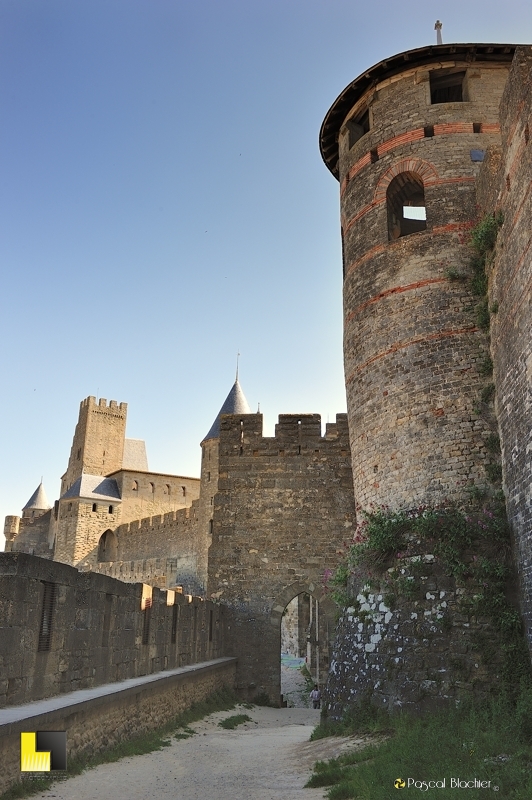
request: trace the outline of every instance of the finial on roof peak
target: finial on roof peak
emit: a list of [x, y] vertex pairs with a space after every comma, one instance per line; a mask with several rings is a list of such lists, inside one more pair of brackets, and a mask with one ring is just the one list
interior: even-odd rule
[[437, 20], [434, 27], [437, 33], [437, 44], [440, 45], [443, 43], [442, 40], [442, 36], [441, 32], [442, 28], [442, 22], [439, 20]]
[[237, 352], [236, 369], [236, 382], [238, 382], [239, 366], [239, 360], [240, 354], [241, 353]]

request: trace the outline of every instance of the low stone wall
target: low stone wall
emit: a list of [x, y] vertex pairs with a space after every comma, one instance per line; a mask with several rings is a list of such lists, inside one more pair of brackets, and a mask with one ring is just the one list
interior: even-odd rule
[[2, 766], [0, 773], [0, 794], [21, 780], [20, 763], [20, 733], [31, 731], [67, 731], [67, 771], [68, 759], [81, 756], [91, 757], [114, 746], [119, 742], [158, 728], [212, 693], [225, 687], [232, 689], [235, 682], [236, 658], [221, 658], [199, 664], [87, 690], [82, 690], [46, 700], [0, 711], [0, 755]]

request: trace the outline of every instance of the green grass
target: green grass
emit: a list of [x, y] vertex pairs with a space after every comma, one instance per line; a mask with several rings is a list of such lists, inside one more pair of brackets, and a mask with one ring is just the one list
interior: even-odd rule
[[126, 757], [144, 754], [158, 750], [171, 745], [171, 739], [184, 739], [196, 733], [189, 727], [192, 722], [196, 722], [217, 711], [234, 709], [238, 700], [232, 691], [225, 689], [213, 693], [203, 701], [196, 704], [155, 731], [151, 731], [137, 737], [121, 742], [105, 751], [91, 756], [84, 756], [69, 759], [67, 774], [50, 778], [23, 780], [1, 795], [0, 800], [14, 800], [27, 797], [49, 789], [52, 784], [80, 774], [85, 770], [104, 763], [114, 762]]
[[222, 720], [217, 725], [225, 729], [233, 730], [239, 725], [252, 720], [247, 714], [236, 714], [238, 715], [233, 715]]
[[[388, 723], [392, 728], [390, 738], [378, 745], [372, 744], [358, 751], [346, 753], [334, 760], [317, 763], [307, 786], [329, 787], [327, 797], [331, 800], [388, 800], [393, 795], [395, 779], [426, 781], [447, 779], [445, 788], [427, 788], [422, 796], [446, 799], [456, 797], [456, 790], [450, 788], [450, 779], [491, 781], [491, 788], [499, 786], [499, 796], [505, 800], [529, 800], [532, 796], [532, 688], [523, 688], [515, 704], [502, 697], [493, 699], [488, 703], [465, 706], [414, 718], [407, 715], [389, 718]], [[467, 788], [467, 800], [479, 800], [488, 796], [486, 788]]]

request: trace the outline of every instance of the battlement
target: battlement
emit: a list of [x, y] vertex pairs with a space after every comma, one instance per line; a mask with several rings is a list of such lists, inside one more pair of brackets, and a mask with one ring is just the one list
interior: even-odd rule
[[90, 396], [81, 401], [80, 406], [80, 410], [87, 407], [89, 408], [106, 408], [111, 409], [125, 413], [127, 412], [127, 403], [123, 402], [117, 403], [117, 400], [110, 400], [108, 405], [106, 398], [101, 398], [97, 401], [95, 396]]
[[341, 449], [349, 450], [349, 439], [347, 414], [336, 414], [336, 423], [327, 423], [324, 437], [321, 431], [321, 416], [317, 414], [279, 414], [274, 437], [263, 437], [263, 417], [260, 413], [248, 415], [223, 415], [220, 422], [220, 451], [229, 456], [232, 451], [241, 455], [282, 455], [287, 451], [301, 453], [305, 451], [315, 453], [320, 450]]
[[115, 532], [122, 541], [126, 536], [142, 532], [143, 535], [150, 530], [155, 531], [159, 531], [165, 528], [170, 528], [174, 529], [194, 523], [197, 518], [197, 513], [199, 501], [194, 499], [191, 506], [168, 512], [164, 514], [151, 516], [125, 523], [117, 527]]

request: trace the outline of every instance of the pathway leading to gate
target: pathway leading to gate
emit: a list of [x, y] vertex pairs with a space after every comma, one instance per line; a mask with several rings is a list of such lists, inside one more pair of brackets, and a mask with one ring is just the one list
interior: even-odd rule
[[[304, 789], [304, 785], [310, 775], [314, 761], [335, 756], [346, 747], [358, 746], [356, 741], [334, 738], [309, 742], [310, 733], [319, 720], [319, 711], [301, 708], [277, 709], [255, 707], [249, 710], [240, 707], [236, 710], [215, 713], [206, 719], [191, 725], [197, 734], [185, 740], [173, 740], [171, 745], [153, 753], [123, 759], [115, 763], [101, 765], [82, 774], [55, 785], [45, 792], [32, 796], [38, 800], [101, 800], [105, 798], [144, 800], [155, 797], [159, 800], [204, 800], [209, 797], [218, 800], [323, 800], [324, 789]], [[246, 713], [253, 719], [233, 731], [218, 727], [219, 720], [236, 713]]]

